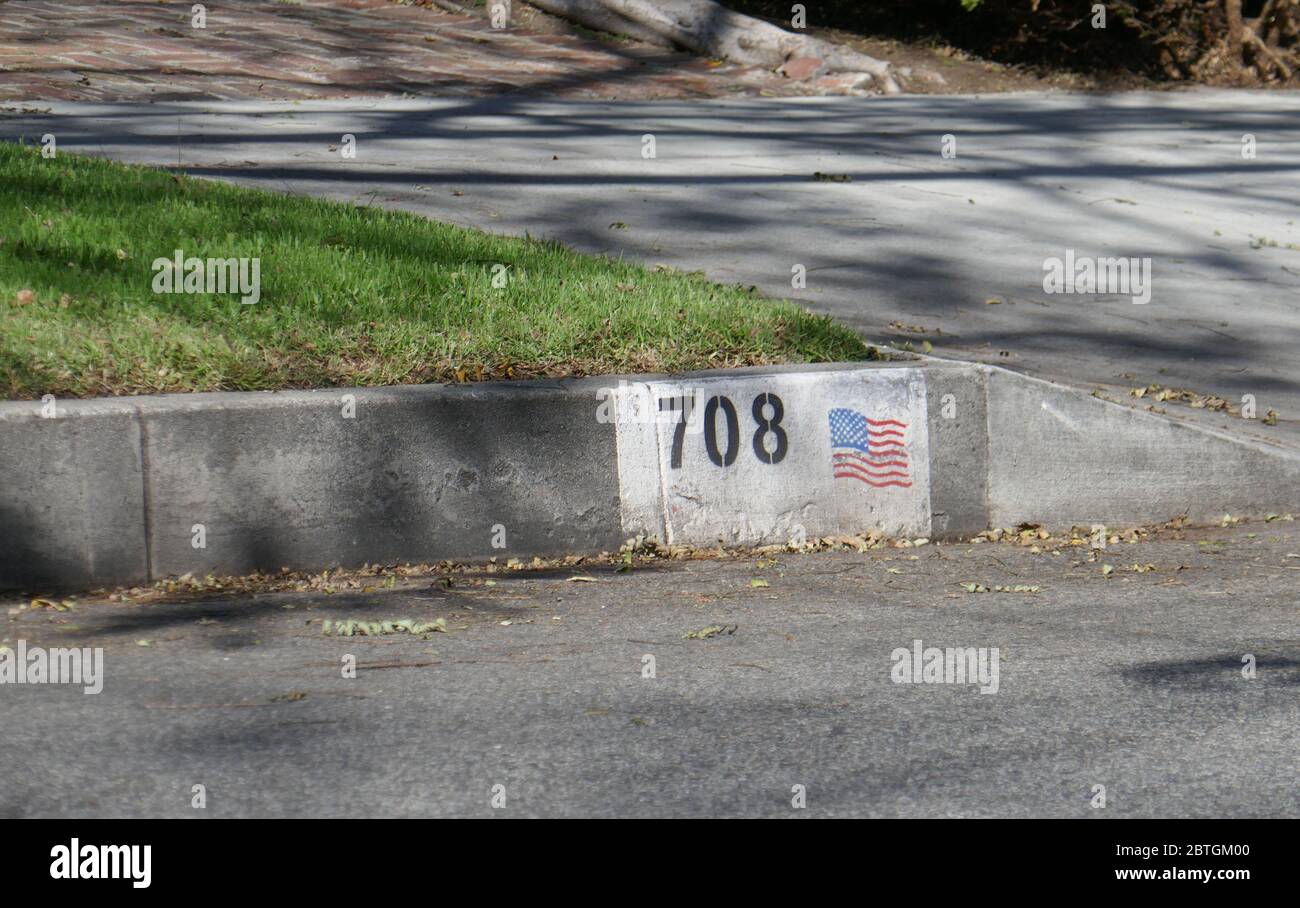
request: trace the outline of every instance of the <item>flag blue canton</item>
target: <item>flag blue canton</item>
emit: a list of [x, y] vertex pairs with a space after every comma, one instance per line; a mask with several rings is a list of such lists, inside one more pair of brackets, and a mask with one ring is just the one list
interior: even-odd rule
[[832, 448], [850, 448], [866, 453], [868, 449], [869, 434], [866, 417], [855, 410], [844, 408], [835, 408], [828, 411]]

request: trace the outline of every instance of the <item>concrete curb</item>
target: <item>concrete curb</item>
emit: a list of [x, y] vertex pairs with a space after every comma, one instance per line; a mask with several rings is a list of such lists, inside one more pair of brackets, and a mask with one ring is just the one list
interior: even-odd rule
[[[133, 584], [190, 572], [199, 575], [454, 559], [611, 550], [638, 533], [681, 544], [756, 544], [869, 530], [941, 538], [1027, 522], [1053, 526], [1150, 523], [1181, 514], [1198, 519], [1300, 509], [1300, 456], [1090, 397], [1080, 392], [988, 366], [927, 360], [565, 380], [262, 393], [214, 393], [77, 401], [0, 403], [0, 474], [9, 478], [0, 494], [0, 588], [51, 589]], [[870, 440], [854, 435], [860, 419], [871, 419]]]

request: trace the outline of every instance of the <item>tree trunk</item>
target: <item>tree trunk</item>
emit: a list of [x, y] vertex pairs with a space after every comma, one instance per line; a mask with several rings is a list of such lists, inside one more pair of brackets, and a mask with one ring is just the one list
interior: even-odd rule
[[1242, 0], [1225, 0], [1223, 5], [1224, 13], [1227, 23], [1227, 50], [1230, 56], [1235, 62], [1242, 59], [1244, 25], [1242, 15]]
[[663, 47], [673, 47], [673, 41], [656, 31], [628, 18], [598, 2], [591, 0], [529, 0], [530, 4], [547, 12], [578, 23], [583, 26], [615, 35], [625, 35], [641, 42]]
[[710, 0], [549, 0], [527, 0], [542, 9], [584, 24], [595, 22], [594, 16], [613, 16], [699, 54], [745, 64], [778, 67], [792, 57], [820, 59], [828, 71], [862, 73], [870, 76], [879, 88], [888, 93], [897, 93], [899, 88], [895, 72], [889, 63], [826, 41], [784, 30], [768, 23], [730, 10]]

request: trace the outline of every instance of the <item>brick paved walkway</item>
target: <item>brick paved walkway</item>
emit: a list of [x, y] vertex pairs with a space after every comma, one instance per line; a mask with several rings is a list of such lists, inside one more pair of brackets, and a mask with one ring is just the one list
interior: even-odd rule
[[75, 100], [186, 100], [368, 97], [402, 95], [473, 96], [518, 91], [550, 97], [618, 99], [819, 93], [817, 84], [797, 83], [752, 67], [716, 66], [698, 58], [639, 45], [619, 45], [513, 27], [497, 31], [484, 19], [379, 0], [217, 0], [206, 4], [206, 28], [192, 27], [190, 2], [147, 2], [143, 0], [0, 0], [0, 101]]

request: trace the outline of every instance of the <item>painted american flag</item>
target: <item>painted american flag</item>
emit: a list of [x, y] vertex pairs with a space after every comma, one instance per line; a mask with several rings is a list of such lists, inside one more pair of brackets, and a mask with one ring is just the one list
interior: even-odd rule
[[869, 419], [858, 411], [846, 408], [833, 408], [828, 412], [834, 478], [854, 479], [874, 487], [911, 487], [907, 442], [907, 424], [894, 419]]

